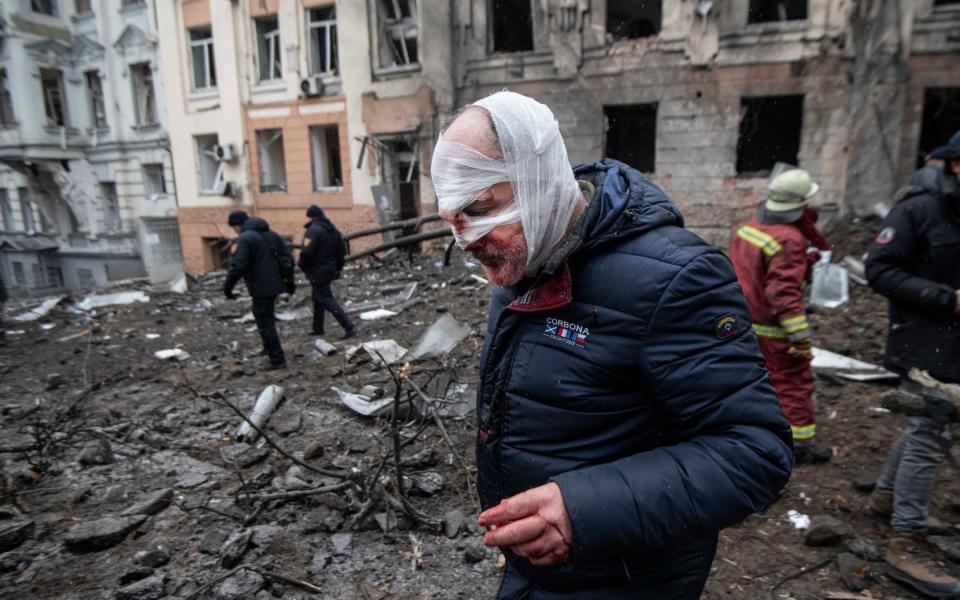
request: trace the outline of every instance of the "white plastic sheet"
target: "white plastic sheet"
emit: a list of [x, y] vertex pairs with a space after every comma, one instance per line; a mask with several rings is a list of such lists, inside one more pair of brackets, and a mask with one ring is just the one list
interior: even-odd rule
[[106, 294], [94, 295], [86, 297], [77, 305], [81, 310], [88, 311], [97, 308], [115, 305], [124, 305], [136, 303], [147, 303], [150, 299], [143, 291], [129, 291]]
[[[461, 213], [462, 221], [455, 234], [459, 245], [466, 246], [480, 239], [497, 226], [518, 221], [522, 223], [528, 251], [526, 272], [532, 272], [544, 264], [564, 236], [580, 194], [575, 180], [556, 118], [547, 106], [523, 95], [504, 91], [488, 96], [472, 105], [485, 109], [491, 116], [503, 157], [499, 159], [489, 157], [466, 145], [445, 141], [441, 135], [434, 150], [431, 173], [441, 212]], [[501, 182], [510, 182], [514, 195], [514, 201], [495, 215], [469, 217], [461, 212], [489, 188]]]
[[827, 309], [837, 308], [849, 301], [849, 287], [847, 270], [842, 266], [826, 262], [820, 262], [814, 266], [813, 279], [811, 287], [810, 304], [817, 307]]
[[414, 348], [409, 352], [405, 358], [414, 360], [425, 357], [434, 357], [446, 354], [470, 334], [470, 326], [459, 322], [449, 314], [444, 314], [428, 328]]
[[49, 298], [45, 300], [39, 305], [26, 311], [26, 312], [13, 316], [10, 320], [16, 322], [33, 322], [45, 316], [58, 304], [66, 297], [62, 295]]

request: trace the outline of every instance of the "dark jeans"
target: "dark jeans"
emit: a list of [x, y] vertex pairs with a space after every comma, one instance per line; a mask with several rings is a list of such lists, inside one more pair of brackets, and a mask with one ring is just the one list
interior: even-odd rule
[[[896, 532], [904, 532], [923, 527], [929, 515], [929, 506], [938, 464], [945, 458], [944, 424], [926, 416], [909, 417], [900, 439], [890, 453], [884, 472], [876, 484], [879, 489], [894, 491], [894, 510], [890, 524]], [[917, 384], [903, 377], [902, 388], [911, 393], [924, 394], [925, 390]]]
[[270, 297], [252, 297], [252, 311], [264, 348], [272, 364], [281, 364], [286, 362], [285, 357], [276, 328], [275, 304], [277, 296]]
[[345, 312], [338, 304], [333, 295], [330, 282], [311, 282], [312, 290], [313, 312], [313, 333], [324, 333], [324, 328], [325, 312], [329, 311], [346, 332], [354, 330], [354, 325]]

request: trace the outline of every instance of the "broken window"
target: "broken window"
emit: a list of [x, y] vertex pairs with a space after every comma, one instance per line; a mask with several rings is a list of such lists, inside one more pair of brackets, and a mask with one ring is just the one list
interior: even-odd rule
[[960, 130], [960, 88], [930, 88], [925, 90], [919, 146], [918, 168], [923, 166], [929, 153], [938, 146], [945, 145], [954, 132]]
[[91, 0], [75, 0], [75, 12], [79, 15], [83, 15], [91, 12], [92, 10]]
[[12, 96], [11, 98], [9, 83], [6, 69], [0, 69], [0, 127], [12, 126], [16, 124], [13, 109]]
[[803, 96], [799, 95], [742, 98], [741, 103], [739, 134], [737, 149], [736, 169], [738, 174], [747, 174], [753, 176], [767, 176], [777, 161], [797, 166], [802, 129]]
[[52, 69], [41, 69], [40, 71], [45, 110], [48, 126], [67, 126], [67, 117], [63, 84], [61, 71]]
[[285, 173], [285, 163], [282, 129], [257, 130], [256, 135], [258, 148], [260, 183], [259, 188], [261, 192], [285, 192], [287, 189]]
[[492, 0], [492, 19], [493, 51], [510, 53], [515, 52], [530, 51], [534, 49], [533, 36], [532, 0]]
[[3, 225], [3, 230], [9, 232], [15, 231], [16, 229], [13, 213], [9, 198], [8, 192], [5, 188], [0, 188], [0, 213], [2, 213]]
[[38, 207], [37, 208], [37, 214], [39, 215], [40, 227], [40, 231], [44, 233], [51, 233], [55, 231], [53, 225], [48, 218], [46, 212]]
[[30, 199], [28, 188], [22, 187], [18, 189], [19, 205], [21, 216], [21, 220], [23, 231], [30, 235], [34, 234], [36, 230], [33, 205]]
[[282, 77], [281, 60], [281, 52], [278, 20], [277, 15], [254, 19], [256, 41], [257, 39], [257, 59], [258, 81], [262, 82], [278, 80]]
[[[419, 142], [418, 133], [394, 136], [384, 136], [375, 138], [378, 151], [382, 183], [391, 193], [390, 206], [377, 207], [386, 212], [390, 220], [403, 220], [417, 217], [419, 213]], [[404, 230], [404, 235], [416, 232], [413, 229]]]
[[338, 59], [336, 18], [335, 5], [323, 8], [312, 9], [308, 11], [308, 32], [310, 40], [310, 67], [311, 73], [334, 76], [338, 74]]
[[417, 8], [415, 0], [378, 0], [380, 19], [379, 51], [381, 67], [386, 68], [418, 64], [419, 60], [418, 55], [418, 41]]
[[192, 81], [192, 87], [193, 91], [213, 89], [217, 87], [214, 54], [214, 49], [212, 31], [210, 27], [189, 29], [191, 59], [193, 76]]
[[807, 10], [808, 0], [750, 0], [748, 11], [748, 23], [759, 23], [796, 20], [803, 20], [807, 18]]
[[615, 39], [628, 39], [648, 37], [657, 35], [660, 31], [662, 18], [662, 0], [607, 0], [607, 32]]
[[181, 244], [178, 221], [174, 216], [167, 218], [142, 218], [145, 235], [150, 241], [149, 246], [149, 259], [154, 264], [161, 264], [182, 263]]
[[115, 182], [101, 182], [103, 218], [104, 229], [108, 232], [112, 233], [121, 231], [122, 224], [119, 200], [117, 193]]
[[322, 191], [329, 188], [342, 186], [342, 178], [339, 133], [338, 126], [316, 126], [310, 127], [311, 158], [314, 187], [314, 191]]
[[621, 161], [644, 173], [651, 173], [655, 171], [657, 103], [629, 105], [604, 106], [606, 129], [605, 139], [606, 143], [605, 156]]
[[33, 286], [35, 288], [43, 288], [46, 284], [44, 276], [44, 271], [42, 266], [38, 263], [32, 263], [31, 266]]
[[47, 282], [48, 286], [53, 287], [62, 288], [64, 285], [62, 271], [60, 267], [48, 266], [46, 268]]
[[55, 17], [57, 16], [57, 0], [30, 0], [31, 10], [37, 13]]
[[95, 287], [96, 283], [92, 269], [77, 269], [77, 279], [80, 287], [89, 289]]
[[12, 261], [13, 275], [14, 273], [14, 280], [18, 286], [26, 286], [26, 281], [24, 267], [22, 262], [18, 261]]
[[220, 193], [222, 178], [222, 164], [217, 155], [218, 138], [216, 134], [195, 136], [199, 179], [201, 193]]
[[141, 63], [130, 66], [131, 77], [133, 85], [137, 124], [141, 126], [154, 125], [158, 123], [156, 100], [152, 77], [152, 70], [149, 63]]
[[85, 73], [88, 95], [91, 111], [91, 126], [98, 128], [105, 128], [107, 125], [101, 78], [98, 71], [89, 71]]
[[164, 177], [164, 171], [162, 163], [143, 164], [144, 190], [147, 198], [152, 199], [165, 195], [167, 192]]

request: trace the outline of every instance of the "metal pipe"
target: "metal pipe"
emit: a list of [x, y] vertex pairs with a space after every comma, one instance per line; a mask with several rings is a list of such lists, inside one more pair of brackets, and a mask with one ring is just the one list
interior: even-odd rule
[[439, 229], [404, 237], [363, 250], [345, 257], [345, 261], [351, 261], [397, 247], [429, 240], [454, 235], [451, 229]]

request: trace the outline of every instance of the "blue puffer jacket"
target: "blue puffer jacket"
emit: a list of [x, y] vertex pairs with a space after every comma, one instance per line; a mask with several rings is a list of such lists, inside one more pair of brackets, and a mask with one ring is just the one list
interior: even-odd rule
[[771, 502], [788, 479], [792, 466], [791, 434], [765, 370], [750, 324], [750, 316], [728, 258], [684, 228], [680, 212], [661, 190], [634, 169], [610, 159], [575, 169], [576, 178], [591, 182], [597, 190], [570, 238], [534, 281], [494, 291], [483, 354], [478, 402], [478, 488], [484, 509], [524, 490], [553, 481], [559, 485], [573, 526], [572, 562], [557, 568], [540, 568], [509, 554], [511, 565], [539, 586], [560, 591], [635, 584], [647, 577], [666, 586], [688, 580], [690, 568], [710, 567], [719, 529], [736, 523]]

